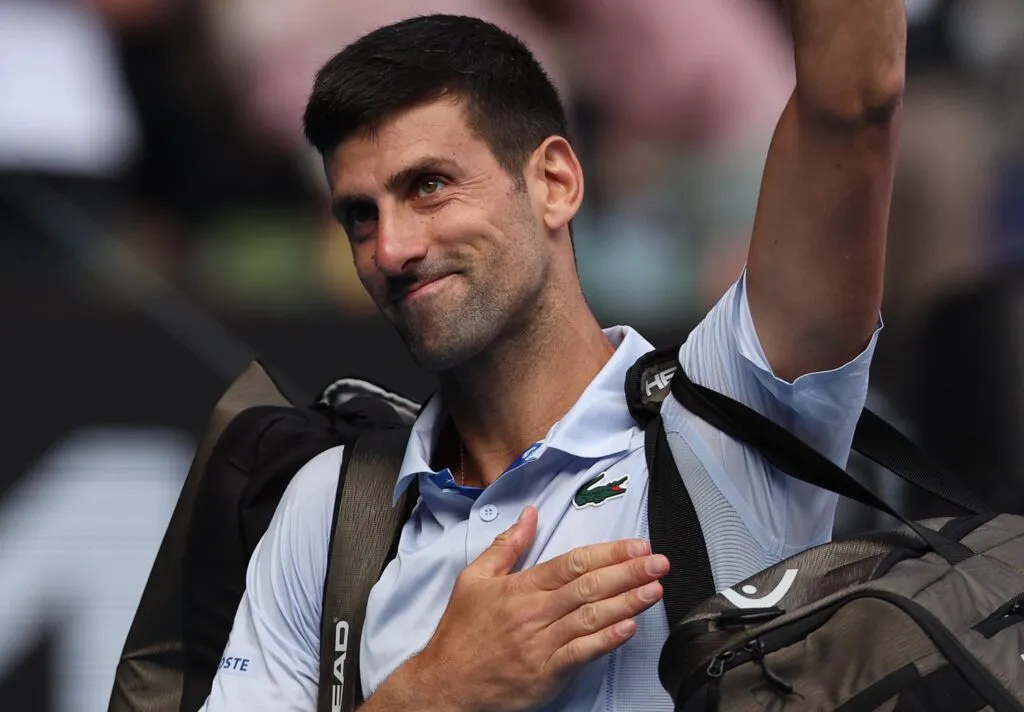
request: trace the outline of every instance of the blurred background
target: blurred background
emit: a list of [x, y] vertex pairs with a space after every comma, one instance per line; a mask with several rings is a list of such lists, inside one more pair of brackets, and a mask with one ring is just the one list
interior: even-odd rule
[[[587, 173], [588, 199], [577, 224], [578, 261], [587, 295], [603, 324], [631, 323], [659, 346], [683, 337], [740, 272], [770, 133], [793, 84], [789, 41], [777, 0], [54, 0], [0, 0], [0, 374], [3, 378], [0, 478], [0, 710], [82, 712], [105, 709], [114, 667], [147, 573], [211, 405], [248, 359], [257, 354], [311, 392], [340, 376], [365, 376], [417, 398], [429, 394], [433, 382], [413, 367], [392, 331], [378, 319], [355, 278], [345, 237], [329, 218], [317, 157], [302, 142], [300, 116], [316, 68], [364, 31], [417, 12], [442, 11], [484, 16], [519, 34], [546, 64], [572, 113], [575, 140]], [[873, 370], [871, 403], [999, 506], [1024, 512], [1024, 114], [1024, 0], [906, 0], [911, 27], [902, 146], [892, 212], [884, 329]], [[880, 523], [867, 512], [843, 505], [837, 534]], [[906, 500], [903, 488], [882, 484], [889, 497]], [[865, 478], [876, 474], [855, 459]]]

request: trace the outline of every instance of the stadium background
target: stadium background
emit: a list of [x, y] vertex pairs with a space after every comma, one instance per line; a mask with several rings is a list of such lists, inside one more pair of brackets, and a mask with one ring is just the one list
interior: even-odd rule
[[[659, 345], [682, 336], [738, 273], [770, 131], [792, 83], [788, 42], [775, 0], [639, 0], [616, 4], [597, 0], [344, 0], [0, 0], [0, 393], [0, 711], [90, 712], [104, 708], [120, 646], [207, 413], [233, 374], [255, 353], [311, 391], [338, 376], [365, 376], [420, 398], [432, 389], [358, 291], [343, 235], [328, 221], [316, 160], [302, 144], [297, 120], [315, 67], [347, 40], [383, 22], [430, 9], [484, 15], [520, 33], [549, 67], [572, 109], [575, 136], [587, 170], [588, 202], [576, 226], [579, 264], [589, 299], [604, 324], [630, 323]], [[1024, 94], [1024, 2], [1020, 0], [906, 0], [911, 24], [908, 89], [892, 222], [884, 331], [873, 373], [872, 401], [1001, 507], [1024, 510], [1024, 148], [1020, 131]], [[840, 531], [866, 524], [865, 512], [844, 506]]]

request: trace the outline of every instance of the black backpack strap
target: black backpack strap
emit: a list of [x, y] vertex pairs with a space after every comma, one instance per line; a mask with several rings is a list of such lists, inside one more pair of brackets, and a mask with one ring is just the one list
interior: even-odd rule
[[670, 450], [661, 417], [654, 417], [645, 428], [645, 447], [650, 478], [648, 494], [648, 524], [652, 550], [666, 556], [670, 562], [670, 572], [660, 580], [664, 588], [663, 601], [670, 625], [682, 620], [698, 605], [716, 593], [707, 547], [695, 509]]
[[680, 621], [701, 602], [715, 594], [715, 587], [706, 544], [695, 508], [683, 481], [669, 446], [660, 414], [660, 404], [669, 391], [669, 384], [675, 369], [677, 347], [647, 353], [637, 361], [627, 374], [626, 385], [627, 403], [635, 419], [644, 427], [646, 459], [649, 473], [648, 498], [648, 525], [652, 551], [667, 556], [671, 565], [669, 573], [661, 579], [664, 590], [663, 601], [670, 625]]
[[[934, 550], [950, 562], [962, 560], [974, 554], [963, 545], [910, 520], [826, 457], [774, 422], [747, 406], [717, 392], [693, 383], [680, 366], [672, 377], [671, 391], [683, 407], [722, 431], [759, 451], [773, 466], [797, 479], [828, 490], [889, 514], [908, 526]], [[897, 469], [894, 473], [920, 489], [973, 514], [988, 513], [989, 509], [965, 487], [955, 484], [943, 470], [930, 470], [930, 460], [908, 440], [886, 424], [886, 430], [872, 431], [874, 439], [867, 441], [875, 449], [876, 461], [889, 463]], [[869, 427], [877, 427], [881, 419], [873, 415], [868, 417]], [[898, 441], [900, 450], [893, 446]]]
[[983, 514], [993, 514], [991, 510], [977, 494], [966, 485], [962, 478], [956, 476], [891, 425], [870, 410], [864, 409], [858, 422], [853, 441], [853, 449], [909, 483], [929, 493], [970, 513]]
[[[686, 409], [723, 431], [760, 451], [778, 468], [798, 479], [832, 491], [901, 518], [851, 475], [788, 431], [749, 407], [724, 395], [692, 382], [680, 367], [672, 378], [671, 391]], [[991, 509], [971, 490], [898, 431], [866, 408], [860, 417], [854, 439], [854, 449], [920, 490], [971, 514], [991, 513]]]
[[407, 428], [382, 428], [364, 431], [344, 452], [324, 587], [320, 652], [320, 680], [317, 712], [352, 712], [362, 699], [358, 663], [359, 644], [369, 594], [394, 550], [394, 544], [408, 513], [406, 502], [415, 497], [415, 491], [406, 493], [398, 505], [392, 507], [392, 495], [409, 436]]

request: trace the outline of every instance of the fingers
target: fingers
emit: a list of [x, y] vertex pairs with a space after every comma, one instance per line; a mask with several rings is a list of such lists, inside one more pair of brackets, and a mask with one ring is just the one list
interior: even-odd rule
[[497, 537], [491, 545], [486, 549], [467, 567], [467, 571], [486, 577], [492, 577], [506, 574], [511, 571], [519, 557], [526, 551], [536, 535], [537, 523], [537, 509], [531, 505], [525, 508], [515, 524]]
[[574, 549], [560, 556], [538, 565], [523, 573], [532, 585], [542, 590], [554, 591], [590, 572], [603, 568], [648, 555], [650, 551], [649, 543], [641, 539], [631, 539], [591, 545]]
[[[633, 591], [658, 580], [668, 572], [669, 566], [668, 559], [662, 555], [651, 555], [623, 562], [587, 573], [568, 583], [552, 594], [547, 605], [547, 610], [551, 620], [557, 620], [585, 606], [609, 599]], [[615, 621], [609, 621], [586, 632], [591, 633]]]
[[635, 616], [655, 605], [662, 598], [664, 591], [659, 581], [652, 581], [639, 588], [635, 588], [610, 598], [583, 604], [550, 626], [546, 632], [551, 638], [551, 645], [557, 649], [548, 662], [552, 670], [560, 673], [587, 663], [616, 649], [632, 637], [636, 630]]
[[636, 633], [636, 624], [634, 620], [628, 619], [585, 636], [573, 639], [558, 649], [550, 658], [547, 666], [551, 674], [561, 674], [568, 670], [579, 667], [593, 660], [614, 650], [630, 639]]
[[574, 640], [587, 637], [623, 622], [629, 621], [661, 600], [664, 591], [660, 582], [652, 581], [641, 586], [608, 598], [579, 605], [574, 609], [551, 625], [545, 633], [551, 636], [551, 647], [561, 647], [569, 644]]

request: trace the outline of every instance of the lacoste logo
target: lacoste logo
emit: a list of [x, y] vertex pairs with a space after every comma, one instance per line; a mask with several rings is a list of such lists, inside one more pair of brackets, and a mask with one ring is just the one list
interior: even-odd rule
[[758, 598], [747, 597], [758, 593], [757, 587], [748, 584], [742, 587], [742, 595], [731, 588], [726, 589], [721, 592], [726, 599], [736, 607], [741, 609], [770, 608], [776, 606], [789, 591], [798, 573], [798, 569], [787, 569], [780, 583], [770, 593]]
[[626, 484], [629, 478], [628, 474], [607, 484], [599, 484], [608, 473], [604, 472], [588, 481], [578, 489], [574, 496], [573, 503], [578, 510], [588, 506], [598, 506], [611, 499], [624, 495], [626, 491]]

